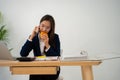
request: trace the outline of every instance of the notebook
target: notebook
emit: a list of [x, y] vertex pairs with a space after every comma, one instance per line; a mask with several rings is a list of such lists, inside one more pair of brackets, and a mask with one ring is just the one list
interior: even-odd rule
[[32, 57], [13, 57], [7, 47], [3, 42], [0, 42], [0, 60], [13, 60], [26, 61], [32, 61], [36, 58]]

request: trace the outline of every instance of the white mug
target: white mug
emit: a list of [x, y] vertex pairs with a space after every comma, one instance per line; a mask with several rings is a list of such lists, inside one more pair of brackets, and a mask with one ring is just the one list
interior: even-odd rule
[[86, 50], [81, 50], [80, 53], [81, 56], [88, 56], [88, 54]]

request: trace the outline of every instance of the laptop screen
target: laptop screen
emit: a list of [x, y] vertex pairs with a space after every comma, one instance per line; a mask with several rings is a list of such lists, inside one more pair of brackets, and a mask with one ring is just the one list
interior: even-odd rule
[[13, 58], [6, 45], [4, 44], [6, 43], [0, 42], [0, 60], [13, 60]]

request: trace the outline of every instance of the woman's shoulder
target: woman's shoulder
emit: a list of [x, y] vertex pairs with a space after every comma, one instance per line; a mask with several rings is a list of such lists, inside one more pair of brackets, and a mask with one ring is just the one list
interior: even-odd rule
[[53, 35], [58, 36], [58, 34], [56, 33]]
[[56, 32], [54, 35], [54, 39], [55, 39], [59, 40], [59, 36]]
[[54, 35], [55, 37], [59, 37], [59, 36], [56, 32]]

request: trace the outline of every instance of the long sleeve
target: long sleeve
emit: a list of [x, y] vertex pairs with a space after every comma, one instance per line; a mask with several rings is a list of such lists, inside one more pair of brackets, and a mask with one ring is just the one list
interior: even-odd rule
[[21, 56], [28, 56], [30, 52], [30, 51], [34, 50], [33, 51], [34, 56], [40, 56], [41, 54], [40, 50], [39, 43], [38, 35], [36, 35], [33, 39], [32, 41], [27, 40], [24, 45], [23, 45], [21, 50], [20, 53]]
[[28, 40], [26, 42], [22, 47], [21, 52], [20, 50], [20, 55], [24, 57], [29, 55], [30, 52], [33, 48], [32, 42]]

